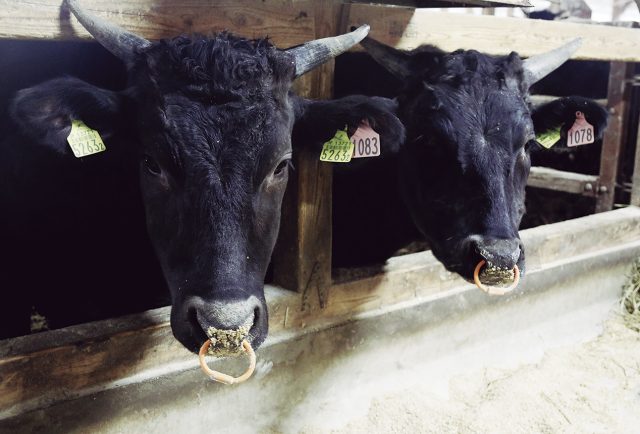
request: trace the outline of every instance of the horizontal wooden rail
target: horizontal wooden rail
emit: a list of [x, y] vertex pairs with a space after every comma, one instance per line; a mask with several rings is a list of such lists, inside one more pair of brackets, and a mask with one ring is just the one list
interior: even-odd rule
[[459, 49], [473, 49], [495, 55], [505, 55], [514, 50], [524, 56], [530, 56], [550, 50], [577, 37], [583, 37], [583, 45], [572, 58], [579, 59], [588, 59], [626, 61], [640, 61], [640, 29], [635, 29], [613, 26], [478, 15], [471, 15], [432, 11], [428, 9], [417, 9], [354, 4], [350, 6], [348, 27], [368, 22], [371, 26], [371, 36], [387, 44], [404, 49], [411, 49], [424, 44], [431, 44], [448, 51]]
[[[369, 23], [372, 28], [372, 36], [386, 43], [402, 48], [413, 48], [425, 43], [434, 44], [447, 51], [461, 48], [474, 49], [492, 54], [507, 54], [514, 50], [526, 56], [549, 50], [577, 36], [584, 37], [584, 44], [574, 57], [580, 59], [640, 61], [640, 30], [610, 26], [449, 13], [409, 8], [350, 4], [347, 26]], [[278, 46], [287, 47], [312, 39], [316, 33], [313, 0], [282, 0], [275, 2], [265, 2], [261, 0], [195, 0], [188, 2], [160, 2], [153, 0], [123, 0], [116, 4], [107, 0], [83, 0], [81, 4], [89, 10], [149, 39], [158, 39], [192, 32], [207, 33], [227, 29], [247, 37], [271, 37]], [[38, 39], [55, 40], [90, 39], [89, 35], [68, 11], [62, 0], [34, 0], [30, 1], [0, 0], [0, 39]]]
[[595, 196], [598, 183], [598, 176], [581, 174], [577, 173], [562, 171], [544, 167], [532, 167], [530, 173], [528, 180], [527, 185], [531, 187], [542, 188], [551, 190], [591, 196]]
[[359, 0], [346, 0], [347, 3], [361, 3], [365, 4], [370, 3], [389, 5], [412, 7], [468, 7], [472, 6], [485, 7], [502, 7], [500, 6], [512, 7], [516, 6], [523, 7], [531, 7], [532, 5], [529, 0], [445, 0], [391, 0], [381, 1]]
[[[538, 107], [545, 104], [553, 101], [561, 97], [549, 95], [531, 95], [530, 98], [531, 103], [534, 107]], [[595, 99], [594, 101], [604, 107], [606, 107], [609, 101], [605, 98], [601, 99]]]
[[[82, 7], [148, 39], [171, 37], [184, 33], [199, 33], [208, 34], [214, 31], [229, 30], [245, 37], [254, 38], [271, 37], [278, 46], [287, 47], [299, 44], [314, 38], [315, 32], [313, 0], [283, 0], [266, 2], [259, 0], [195, 0], [187, 2], [179, 2], [148, 0], [123, 0], [116, 2], [105, 0], [81, 0]], [[0, 39], [37, 39], [54, 40], [87, 39], [92, 38], [71, 14], [62, 0], [32, 0], [28, 1], [0, 0]]]

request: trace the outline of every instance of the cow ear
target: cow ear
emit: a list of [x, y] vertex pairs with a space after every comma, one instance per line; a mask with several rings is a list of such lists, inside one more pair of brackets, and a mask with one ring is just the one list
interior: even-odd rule
[[405, 128], [396, 115], [397, 107], [397, 101], [381, 97], [371, 97], [359, 95], [353, 95], [343, 98], [326, 101], [315, 101], [298, 99], [296, 105], [296, 120], [293, 131], [293, 147], [310, 146], [319, 153], [324, 143], [333, 137], [338, 130], [343, 130], [347, 126], [349, 133], [355, 132], [365, 119], [371, 128], [380, 135], [381, 156], [398, 153], [405, 138]]
[[115, 133], [122, 121], [121, 104], [121, 98], [117, 93], [96, 87], [76, 78], [67, 77], [51, 80], [29, 88], [18, 91], [11, 103], [9, 110], [10, 116], [22, 134], [26, 136], [39, 145], [47, 147], [54, 151], [64, 154], [71, 154], [71, 150], [67, 143], [67, 138], [71, 130], [71, 121], [76, 119], [82, 121], [91, 128], [97, 130], [104, 140]]
[[535, 109], [532, 116], [536, 136], [540, 143], [542, 137], [554, 131], [559, 131], [560, 135], [560, 139], [556, 142], [552, 149], [562, 149], [567, 147], [567, 132], [573, 125], [576, 120], [576, 112], [582, 112], [587, 122], [594, 127], [595, 142], [601, 139], [607, 124], [608, 114], [606, 110], [594, 101], [583, 97], [572, 96], [557, 99], [551, 102], [545, 104]]

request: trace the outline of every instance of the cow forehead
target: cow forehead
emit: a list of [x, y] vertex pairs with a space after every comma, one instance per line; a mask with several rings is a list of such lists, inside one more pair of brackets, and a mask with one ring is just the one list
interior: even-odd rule
[[[210, 174], [242, 174], [239, 180], [251, 178], [252, 174], [268, 166], [291, 150], [291, 132], [293, 121], [293, 111], [272, 100], [269, 104], [257, 105], [239, 101], [219, 106], [203, 104], [181, 95], [168, 96], [163, 110], [158, 111], [165, 120], [156, 143], [150, 143], [154, 148], [156, 153], [164, 154], [187, 178], [189, 174], [199, 177]], [[194, 166], [200, 170], [194, 171]]]
[[288, 88], [294, 77], [294, 62], [286, 53], [278, 50], [266, 39], [250, 40], [223, 32], [211, 37], [198, 36], [188, 37], [182, 36], [157, 42], [145, 52], [144, 61], [138, 66], [143, 75], [147, 75], [163, 91], [174, 89], [187, 90], [196, 87], [203, 91], [225, 91], [240, 96], [248, 97], [253, 93], [258, 93], [262, 90], [267, 92], [277, 90], [282, 87]]
[[451, 124], [450, 128], [460, 131], [474, 130], [484, 134], [490, 132], [495, 134], [501, 131], [506, 132], [515, 129], [528, 128], [531, 124], [530, 112], [527, 102], [520, 93], [505, 87], [466, 86], [455, 88], [448, 86], [435, 86], [435, 92], [437, 103], [436, 118], [441, 118], [440, 122], [446, 122]]
[[479, 119], [483, 121], [482, 127], [493, 127], [499, 124], [511, 124], [520, 123], [523, 117], [530, 116], [528, 107], [526, 102], [521, 95], [507, 89], [495, 89], [473, 94], [466, 94], [463, 108], [470, 111], [477, 111]]
[[294, 64], [286, 53], [279, 51], [267, 40], [248, 40], [224, 32], [211, 37], [179, 37], [154, 43], [145, 53], [145, 57], [136, 68], [134, 78], [143, 109], [143, 117], [159, 119], [150, 123], [162, 125], [168, 149], [159, 150], [179, 157], [183, 164], [215, 163], [212, 167], [234, 166], [243, 167], [260, 159], [260, 155], [290, 150], [290, 130], [292, 126], [293, 110], [287, 95], [294, 75]]

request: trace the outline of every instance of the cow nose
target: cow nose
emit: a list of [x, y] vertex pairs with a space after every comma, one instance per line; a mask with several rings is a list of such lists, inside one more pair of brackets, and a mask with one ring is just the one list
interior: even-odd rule
[[195, 311], [197, 322], [205, 333], [211, 327], [222, 330], [236, 330], [243, 326], [251, 329], [253, 325], [258, 323], [262, 307], [258, 298], [254, 296], [249, 296], [248, 298], [228, 297], [219, 295], [214, 299], [209, 300], [199, 297], [192, 297], [188, 302], [190, 310]]
[[518, 238], [506, 239], [491, 237], [481, 237], [475, 238], [472, 242], [472, 247], [476, 253], [490, 265], [493, 266], [511, 269], [516, 265], [521, 255], [521, 242]]

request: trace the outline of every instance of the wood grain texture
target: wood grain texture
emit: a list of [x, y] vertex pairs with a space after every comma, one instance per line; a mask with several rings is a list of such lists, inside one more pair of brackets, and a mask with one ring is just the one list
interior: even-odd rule
[[458, 49], [473, 49], [493, 55], [505, 55], [515, 50], [523, 56], [539, 54], [557, 47], [576, 37], [583, 37], [583, 45], [573, 57], [575, 59], [593, 59], [627, 61], [640, 61], [640, 30], [602, 25], [559, 22], [503, 17], [470, 15], [431, 11], [427, 9], [417, 9], [353, 4], [350, 11], [349, 26], [367, 23], [371, 25], [371, 36], [380, 41], [402, 49], [412, 49], [423, 44], [433, 44], [446, 51], [452, 51]]
[[[274, 282], [278, 285], [301, 293], [301, 306], [306, 310], [324, 306], [324, 299], [331, 282], [332, 206], [331, 202], [332, 168], [330, 163], [319, 162], [319, 152], [301, 143], [296, 145], [296, 152], [294, 156], [296, 170], [292, 172], [284, 199], [282, 222], [278, 244], [273, 256]], [[329, 99], [333, 93], [333, 60], [306, 75], [296, 84], [297, 93], [313, 99]], [[332, 0], [317, 1], [314, 10], [316, 33], [315, 38], [327, 37], [333, 33], [341, 17], [341, 11]]]
[[596, 192], [598, 181], [598, 176], [588, 175], [570, 172], [562, 171], [544, 167], [531, 167], [530, 175], [527, 182], [527, 186], [584, 195], [590, 196], [594, 196]]
[[[302, 43], [314, 37], [313, 1], [279, 0], [265, 2], [260, 0], [195, 0], [180, 2], [165, 0], [125, 0], [116, 2], [104, 0], [84, 0], [80, 3], [89, 11], [148, 39], [153, 40], [170, 37], [185, 33], [209, 33], [224, 30], [228, 30], [248, 38], [271, 37], [275, 44], [284, 48]], [[62, 0], [0, 0], [0, 39], [90, 39], [91, 37], [71, 14]]]

